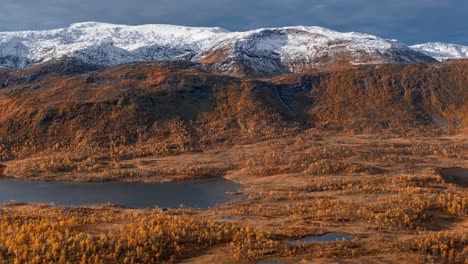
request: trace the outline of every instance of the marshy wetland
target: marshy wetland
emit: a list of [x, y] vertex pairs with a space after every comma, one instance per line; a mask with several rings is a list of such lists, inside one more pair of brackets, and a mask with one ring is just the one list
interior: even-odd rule
[[[115, 263], [177, 262], [190, 263], [245, 263], [263, 261], [314, 263], [340, 259], [349, 263], [432, 263], [463, 263], [467, 258], [468, 198], [467, 189], [450, 181], [440, 173], [440, 168], [467, 168], [468, 145], [465, 131], [434, 136], [381, 134], [351, 135], [327, 134], [312, 130], [291, 138], [279, 138], [258, 143], [217, 148], [208, 151], [167, 156], [115, 160], [111, 170], [118, 175], [127, 175], [129, 171], [144, 178], [148, 170], [158, 168], [162, 171], [172, 171], [185, 164], [182, 171], [207, 172], [223, 172], [220, 176], [246, 186], [232, 190], [235, 194], [238, 189], [246, 198], [228, 202], [209, 209], [177, 208], [162, 210], [158, 208], [134, 209], [105, 205], [64, 207], [57, 205], [44, 204], [4, 203], [1, 210], [0, 259], [5, 262], [16, 261], [34, 263], [48, 262]], [[39, 168], [41, 163], [63, 164], [66, 154], [6, 162], [5, 174]], [[315, 238], [334, 233], [346, 235], [345, 239], [331, 239], [325, 243], [288, 243], [302, 238]], [[49, 174], [41, 170], [49, 179], [80, 179], [80, 174]], [[192, 173], [190, 178], [203, 178], [203, 173]], [[157, 175], [145, 179], [161, 183]], [[42, 179], [41, 171], [35, 170], [35, 177]], [[42, 166], [47, 170], [53, 166]]]

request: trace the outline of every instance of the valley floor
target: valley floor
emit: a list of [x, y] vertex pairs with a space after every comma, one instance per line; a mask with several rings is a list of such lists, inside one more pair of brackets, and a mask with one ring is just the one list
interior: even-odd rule
[[[158, 209], [131, 209], [114, 206], [75, 207], [71, 208], [11, 203], [3, 205], [0, 216], [0, 261], [40, 262], [49, 261], [136, 263], [162, 261], [192, 263], [231, 263], [265, 261], [262, 263], [359, 263], [465, 263], [468, 258], [468, 189], [449, 182], [438, 174], [438, 168], [468, 167], [468, 140], [466, 130], [438, 136], [375, 134], [350, 135], [340, 134], [325, 134], [314, 129], [295, 137], [276, 139], [254, 144], [220, 147], [203, 152], [161, 157], [153, 156], [125, 160], [105, 161], [95, 164], [101, 168], [94, 173], [80, 172], [49, 172], [47, 165], [41, 170], [37, 169], [44, 160], [56, 160], [72, 154], [51, 154], [6, 162], [5, 175], [31, 179], [25, 172], [28, 168], [34, 172], [34, 180], [106, 181], [111, 180], [156, 182], [211, 177], [222, 177], [248, 185], [243, 191], [249, 199], [229, 203], [209, 210], [189, 209], [170, 209], [163, 212]], [[296, 245], [286, 244], [285, 240], [332, 232], [353, 235], [356, 240]]]

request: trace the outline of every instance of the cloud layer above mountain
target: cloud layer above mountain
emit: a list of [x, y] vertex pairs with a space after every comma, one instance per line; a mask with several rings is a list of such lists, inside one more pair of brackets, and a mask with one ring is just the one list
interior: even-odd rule
[[242, 0], [131, 0], [2, 0], [0, 11], [0, 31], [36, 29], [48, 29], [67, 26], [71, 23], [85, 21], [94, 21], [135, 25], [137, 24], [162, 23], [192, 26], [218, 26], [233, 30], [244, 30], [262, 27], [272, 27], [292, 25], [314, 25], [326, 27], [341, 31], [354, 31], [370, 33], [381, 37], [398, 39], [408, 44], [437, 41], [468, 45], [468, 0], [382, 0], [378, 1], [372, 0], [258, 0], [254, 1]]

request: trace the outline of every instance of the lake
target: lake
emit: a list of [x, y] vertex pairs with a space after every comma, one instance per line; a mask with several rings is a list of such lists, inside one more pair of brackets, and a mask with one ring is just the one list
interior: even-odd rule
[[348, 235], [336, 233], [326, 233], [328, 234], [313, 236], [308, 236], [300, 239], [294, 240], [286, 240], [286, 243], [293, 245], [297, 245], [307, 243], [315, 243], [332, 242], [347, 241], [351, 241], [355, 239], [355, 237]]
[[442, 169], [439, 171], [441, 176], [447, 181], [450, 182], [454, 183], [463, 187], [468, 187], [468, 169], [464, 168], [448, 168], [446, 169]]
[[127, 183], [121, 182], [89, 183], [67, 182], [48, 182], [26, 181], [11, 179], [0, 179], [0, 203], [4, 203], [13, 200], [17, 202], [40, 203], [53, 203], [59, 206], [75, 206], [111, 203], [133, 208], [149, 208], [157, 206], [163, 208], [179, 208], [181, 204], [185, 207], [200, 208], [207, 208], [242, 197], [238, 195], [230, 195], [225, 192], [235, 192], [245, 187], [244, 185], [222, 179], [212, 179], [194, 180], [179, 182], [157, 183]]

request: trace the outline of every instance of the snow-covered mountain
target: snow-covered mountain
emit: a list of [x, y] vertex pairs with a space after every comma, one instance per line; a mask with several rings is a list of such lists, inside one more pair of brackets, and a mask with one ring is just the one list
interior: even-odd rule
[[235, 74], [239, 72], [250, 73], [254, 72], [266, 74], [276, 74], [288, 72], [300, 72], [305, 70], [330, 66], [336, 63], [347, 63], [356, 65], [365, 64], [407, 63], [435, 61], [434, 59], [419, 52], [416, 52], [398, 41], [382, 39], [368, 34], [349, 32], [351, 33], [343, 33], [320, 27], [308, 27], [299, 26], [290, 27], [263, 29], [237, 33], [231, 33], [211, 48], [201, 53], [194, 59], [224, 72]]
[[133, 61], [158, 60], [172, 60], [191, 57], [214, 43], [225, 34], [224, 30], [219, 28], [192, 28], [167, 25], [153, 25], [129, 26], [90, 22], [73, 24], [67, 28], [39, 31], [8, 32], [0, 33], [0, 64], [6, 66], [14, 68], [21, 68], [34, 64], [65, 57], [76, 58], [86, 62], [104, 65], [118, 64]]
[[220, 72], [231, 74], [241, 74], [257, 72], [261, 75], [268, 75], [302, 71], [308, 69], [332, 65], [336, 62], [347, 62], [351, 64], [370, 64], [428, 62], [435, 61], [431, 57], [410, 48], [396, 41], [382, 39], [371, 35], [359, 33], [342, 33], [319, 27], [292, 27], [261, 29], [244, 32], [230, 32], [221, 28], [188, 27], [169, 25], [152, 25], [130, 26], [91, 22], [71, 24], [68, 28], [38, 31], [6, 32], [0, 33], [0, 66], [11, 68], [22, 68], [47, 61], [65, 58], [73, 58], [89, 63], [101, 65], [112, 65], [135, 61], [175, 61], [179, 60], [196, 62]]
[[429, 56], [433, 57], [438, 60], [442, 61], [450, 59], [457, 59], [468, 58], [468, 46], [436, 42], [432, 42], [428, 43], [420, 44], [411, 46], [414, 50], [422, 52]]

